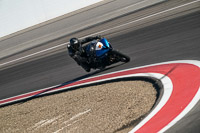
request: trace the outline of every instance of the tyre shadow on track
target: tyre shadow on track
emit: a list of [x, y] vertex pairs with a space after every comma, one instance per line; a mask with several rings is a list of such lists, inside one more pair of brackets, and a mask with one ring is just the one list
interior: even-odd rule
[[[0, 105], [0, 107], [8, 106], [14, 104], [22, 104], [36, 98], [43, 97], [60, 93], [65, 92], [71, 91], [82, 88], [82, 87], [86, 87], [100, 84], [104, 84], [110, 82], [114, 82], [114, 80], [106, 81], [104, 81], [100, 83], [95, 83], [87, 85], [83, 85], [78, 87], [74, 87], [67, 89], [63, 90], [59, 90], [55, 92], [47, 93], [48, 92], [60, 87], [79, 81], [83, 79], [88, 78], [95, 75], [100, 73], [114, 68], [122, 65], [126, 63], [121, 63], [123, 64], [119, 64], [112, 66], [108, 67], [102, 70], [98, 70], [93, 72], [79, 77], [66, 82], [54, 87], [47, 89], [46, 89], [43, 91], [41, 91], [35, 95], [32, 96], [21, 100], [16, 101], [2, 105]], [[157, 92], [157, 98], [155, 103], [152, 109], [158, 104], [162, 96], [163, 92], [163, 87], [161, 81], [161, 79], [165, 78], [165, 76], [166, 76], [172, 72], [172, 71], [178, 67], [179, 66], [175, 66], [160, 79], [156, 79], [144, 77], [129, 78], [117, 79], [119, 81], [127, 81], [127, 79], [130, 80], [140, 80], [144, 81], [151, 82], [155, 88]], [[45, 94], [46, 93], [48, 94]]]
[[[22, 104], [29, 101], [34, 99], [37, 98], [51, 95], [60, 93], [70, 91], [81, 88], [82, 86], [74, 88], [70, 88], [66, 90], [67, 89], [63, 90], [59, 90], [55, 92], [50, 92], [51, 91], [55, 89], [66, 85], [69, 84], [82, 80], [86, 78], [88, 78], [95, 75], [100, 73], [114, 68], [122, 65], [126, 63], [119, 63], [121, 64], [116, 64], [112, 66], [106, 68], [102, 70], [98, 70], [87, 74], [76, 78], [69, 81], [63, 83], [59, 85], [55, 86], [51, 88], [49, 88], [39, 92], [36, 94], [30, 97], [16, 101], [2, 105], [0, 105], [0, 107], [3, 107], [15, 104]], [[89, 84], [88, 86], [90, 86]], [[49, 91], [50, 93], [48, 93]], [[48, 94], [45, 94], [46, 93]]]

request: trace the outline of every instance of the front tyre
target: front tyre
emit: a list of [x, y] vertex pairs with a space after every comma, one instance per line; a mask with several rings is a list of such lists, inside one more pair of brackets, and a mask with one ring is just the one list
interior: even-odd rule
[[115, 54], [116, 54], [119, 61], [124, 62], [126, 63], [130, 61], [130, 57], [129, 57], [126, 55], [121, 53], [121, 52], [114, 50], [111, 51]]

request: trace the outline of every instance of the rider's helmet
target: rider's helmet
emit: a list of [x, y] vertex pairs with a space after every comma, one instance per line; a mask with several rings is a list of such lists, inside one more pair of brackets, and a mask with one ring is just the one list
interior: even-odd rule
[[80, 41], [76, 38], [71, 38], [70, 40], [70, 44], [73, 49], [78, 50], [79, 49]]

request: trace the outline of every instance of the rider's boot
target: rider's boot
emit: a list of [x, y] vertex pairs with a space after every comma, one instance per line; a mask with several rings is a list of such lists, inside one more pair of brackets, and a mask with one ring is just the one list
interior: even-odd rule
[[88, 63], [87, 64], [87, 59], [85, 58], [81, 58], [80, 63], [80, 64], [82, 67], [86, 72], [90, 72], [91, 69]]
[[80, 56], [80, 54], [76, 54], [74, 57], [74, 58], [78, 65], [82, 66], [82, 67], [86, 72], [90, 72], [90, 68], [91, 69], [88, 63], [87, 64], [87, 59], [83, 57]]

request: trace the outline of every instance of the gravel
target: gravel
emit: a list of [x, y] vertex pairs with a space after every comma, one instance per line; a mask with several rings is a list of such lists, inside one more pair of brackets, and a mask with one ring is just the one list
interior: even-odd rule
[[88, 87], [81, 88], [74, 90], [52, 95], [38, 98], [22, 103], [12, 105], [0, 108], [0, 133], [21, 133], [23, 132], [38, 133], [46, 132], [44, 133], [61, 133], [65, 132], [76, 133], [89, 133], [93, 132], [100, 133], [110, 133], [117, 132], [122, 133], [130, 131], [152, 108], [156, 100], [156, 96], [157, 92], [151, 83], [144, 81], [135, 80], [137, 81], [121, 81], [96, 85]]

